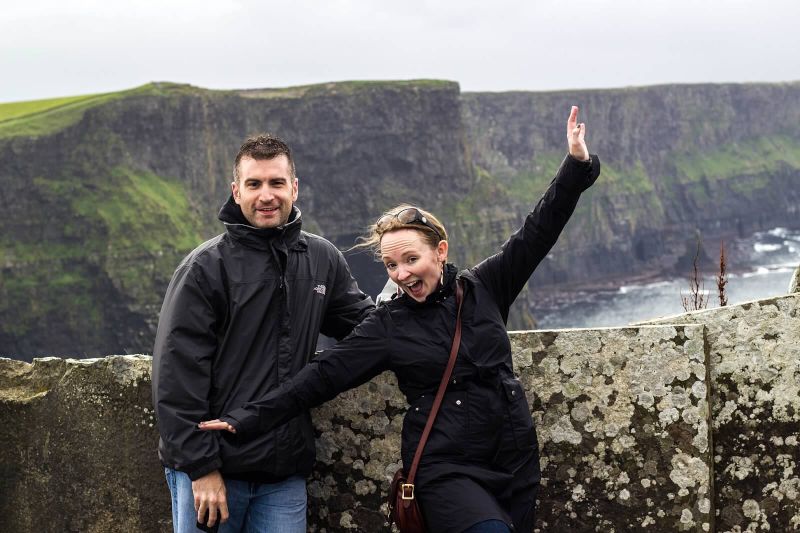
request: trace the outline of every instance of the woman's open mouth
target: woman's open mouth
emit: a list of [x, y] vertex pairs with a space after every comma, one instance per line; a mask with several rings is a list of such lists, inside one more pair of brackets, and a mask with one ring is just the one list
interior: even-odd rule
[[423, 290], [423, 285], [421, 280], [417, 280], [410, 284], [406, 284], [406, 289], [409, 294], [414, 297], [417, 298], [421, 297]]

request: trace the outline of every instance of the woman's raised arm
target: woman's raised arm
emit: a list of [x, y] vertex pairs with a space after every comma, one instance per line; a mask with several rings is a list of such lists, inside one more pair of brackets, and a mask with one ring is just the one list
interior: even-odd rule
[[578, 106], [572, 106], [567, 123], [568, 156], [563, 161], [550, 185], [534, 208], [527, 216], [522, 226], [503, 245], [500, 252], [488, 258], [475, 267], [475, 272], [491, 292], [505, 321], [511, 305], [537, 266], [550, 251], [573, 212], [582, 192], [592, 185], [600, 174], [600, 162], [598, 156], [590, 156], [585, 140], [586, 125], [578, 122]]

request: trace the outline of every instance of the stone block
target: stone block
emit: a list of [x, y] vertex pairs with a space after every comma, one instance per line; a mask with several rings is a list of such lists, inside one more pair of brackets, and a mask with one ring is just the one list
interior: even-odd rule
[[797, 443], [800, 439], [800, 293], [787, 296], [680, 315], [658, 320], [670, 323], [699, 323], [706, 326], [709, 349], [710, 399], [714, 461], [716, 523], [718, 532], [754, 531], [758, 530], [787, 531], [800, 529], [800, 447]]
[[543, 475], [537, 523], [537, 531], [607, 532], [652, 531], [710, 531], [712, 527], [710, 455], [706, 381], [706, 361], [703, 326], [660, 326], [616, 329], [540, 331], [510, 334], [516, 369], [525, 386], [538, 430]]
[[116, 356], [106, 358], [81, 360], [52, 358], [36, 359], [33, 364], [0, 358], [0, 505], [2, 531], [55, 533], [74, 531], [98, 533], [171, 530], [170, 502], [163, 471], [156, 454], [158, 438], [150, 393], [150, 356]]

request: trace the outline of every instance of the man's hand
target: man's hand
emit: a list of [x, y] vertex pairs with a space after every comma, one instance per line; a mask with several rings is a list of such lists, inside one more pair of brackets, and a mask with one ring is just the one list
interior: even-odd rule
[[572, 106], [570, 115], [568, 120], [567, 133], [569, 152], [572, 157], [580, 161], [587, 161], [590, 157], [585, 141], [585, 135], [586, 129], [584, 123], [578, 124], [577, 119], [579, 110], [577, 106]]
[[194, 506], [197, 512], [197, 521], [201, 523], [205, 521], [206, 525], [210, 527], [216, 525], [218, 513], [222, 524], [228, 520], [229, 514], [227, 503], [225, 484], [220, 472], [216, 470], [192, 482], [192, 487], [194, 498]]

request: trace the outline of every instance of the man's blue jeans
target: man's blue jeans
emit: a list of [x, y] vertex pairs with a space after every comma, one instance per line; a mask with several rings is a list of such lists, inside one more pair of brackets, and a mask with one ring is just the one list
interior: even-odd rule
[[[305, 479], [299, 475], [274, 484], [264, 484], [244, 481], [225, 479], [226, 494], [230, 516], [228, 521], [220, 526], [219, 533], [306, 533], [306, 518], [307, 496]], [[197, 514], [194, 507], [194, 498], [190, 479], [186, 473], [165, 468], [166, 479], [172, 496], [172, 512], [174, 533], [197, 533], [196, 523]]]

